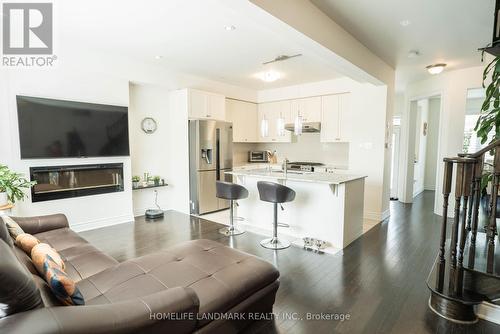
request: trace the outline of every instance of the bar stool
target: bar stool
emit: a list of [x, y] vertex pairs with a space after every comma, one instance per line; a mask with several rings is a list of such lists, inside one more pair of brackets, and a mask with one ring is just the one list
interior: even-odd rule
[[260, 200], [273, 203], [274, 207], [273, 233], [273, 237], [261, 241], [260, 243], [263, 247], [276, 250], [288, 248], [290, 245], [289, 241], [282, 239], [278, 239], [277, 233], [278, 223], [278, 204], [293, 201], [296, 193], [293, 189], [277, 183], [264, 181], [257, 181], [257, 187], [259, 192]]
[[245, 232], [242, 228], [235, 227], [234, 222], [234, 201], [237, 200], [243, 199], [248, 197], [248, 190], [244, 187], [240, 185], [228, 182], [220, 181], [216, 181], [216, 197], [223, 199], [230, 200], [230, 226], [226, 227], [219, 230], [219, 233], [229, 236], [238, 235]]

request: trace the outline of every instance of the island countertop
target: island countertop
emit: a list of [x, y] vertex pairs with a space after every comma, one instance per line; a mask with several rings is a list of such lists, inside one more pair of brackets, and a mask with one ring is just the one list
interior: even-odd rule
[[336, 184], [336, 185], [360, 179], [366, 178], [368, 176], [360, 175], [353, 175], [338, 173], [329, 173], [307, 172], [288, 171], [287, 176], [282, 170], [273, 169], [270, 171], [266, 168], [260, 168], [256, 169], [235, 169], [230, 172], [225, 173], [237, 176], [245, 176], [278, 180], [284, 180], [331, 184]]

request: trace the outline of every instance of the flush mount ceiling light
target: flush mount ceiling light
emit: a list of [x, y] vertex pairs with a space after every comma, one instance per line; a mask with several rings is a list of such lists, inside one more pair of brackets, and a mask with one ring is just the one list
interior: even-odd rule
[[156, 55], [154, 58], [157, 60], [159, 60], [163, 58], [164, 57], [160, 55]]
[[409, 20], [405, 19], [406, 20], [402, 20], [399, 22], [401, 26], [406, 27], [410, 25], [411, 23]]
[[225, 30], [228, 31], [232, 31], [236, 29], [237, 28], [233, 25], [228, 25], [224, 26]]
[[446, 66], [446, 64], [444, 63], [438, 63], [440, 64], [435, 64], [427, 66], [426, 68], [429, 73], [433, 75], [435, 75], [439, 74], [443, 71]]
[[257, 76], [259, 78], [263, 81], [268, 82], [273, 82], [281, 78], [281, 74], [278, 72], [273, 70], [269, 70], [269, 71], [259, 73]]

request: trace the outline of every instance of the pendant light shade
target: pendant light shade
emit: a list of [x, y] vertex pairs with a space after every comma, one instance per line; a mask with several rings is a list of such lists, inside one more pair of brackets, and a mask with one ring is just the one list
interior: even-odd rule
[[298, 113], [295, 119], [294, 124], [294, 134], [297, 135], [301, 135], [302, 133], [302, 129], [303, 123], [302, 116]]
[[280, 117], [277, 120], [277, 132], [278, 136], [285, 136], [285, 121], [281, 114], [280, 113]]
[[262, 138], [263, 137], [267, 137], [269, 134], [269, 124], [268, 120], [264, 117], [261, 121], [260, 129]]

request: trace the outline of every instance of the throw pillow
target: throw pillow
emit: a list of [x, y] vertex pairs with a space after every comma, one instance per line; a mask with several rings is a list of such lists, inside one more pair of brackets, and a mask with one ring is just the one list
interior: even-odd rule
[[47, 256], [50, 256], [53, 260], [56, 263], [64, 270], [65, 266], [63, 261], [61, 257], [58, 252], [49, 245], [45, 243], [40, 243], [35, 245], [31, 251], [31, 259], [35, 267], [40, 274], [43, 275], [45, 274], [44, 269], [44, 264]]
[[20, 248], [29, 255], [30, 255], [32, 250], [36, 245], [40, 243], [40, 242], [37, 238], [30, 234], [25, 233], [21, 233], [23, 234], [18, 235], [15, 241], [16, 246]]
[[54, 295], [65, 305], [84, 305], [85, 303], [82, 295], [75, 283], [62, 269], [52, 258], [49, 254], [45, 259], [43, 267], [44, 273], [44, 277]]
[[2, 217], [7, 227], [10, 234], [14, 240], [18, 237], [17, 236], [25, 232], [23, 230], [11, 217], [7, 216], [4, 216]]

